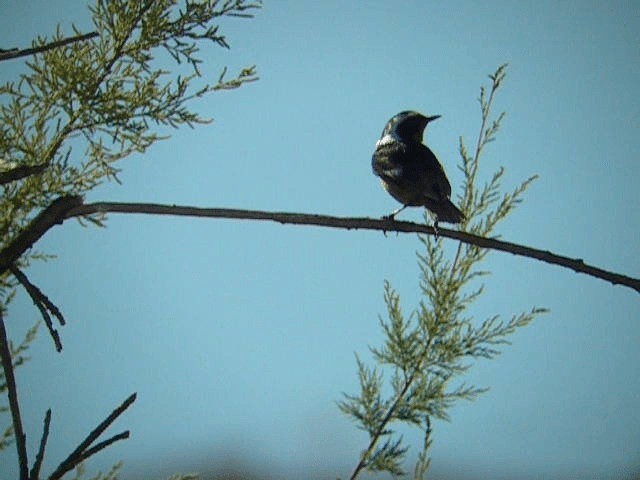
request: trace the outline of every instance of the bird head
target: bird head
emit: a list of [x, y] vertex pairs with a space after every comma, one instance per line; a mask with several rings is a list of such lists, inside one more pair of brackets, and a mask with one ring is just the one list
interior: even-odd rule
[[413, 142], [422, 143], [423, 133], [428, 123], [433, 120], [440, 118], [440, 115], [426, 116], [414, 111], [403, 111], [391, 118], [387, 123], [381, 135], [381, 139], [390, 136], [404, 142]]

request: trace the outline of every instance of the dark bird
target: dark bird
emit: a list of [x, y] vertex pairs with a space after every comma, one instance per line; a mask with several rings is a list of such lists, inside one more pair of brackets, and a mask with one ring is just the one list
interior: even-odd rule
[[403, 111], [391, 118], [386, 125], [379, 140], [372, 158], [372, 166], [374, 174], [380, 177], [383, 186], [389, 194], [403, 205], [386, 217], [392, 219], [407, 206], [425, 206], [435, 217], [434, 225], [437, 229], [438, 222], [460, 223], [464, 217], [461, 211], [450, 201], [451, 187], [443, 168], [432, 151], [422, 143], [423, 133], [428, 123], [440, 117], [440, 115], [426, 116], [414, 111]]

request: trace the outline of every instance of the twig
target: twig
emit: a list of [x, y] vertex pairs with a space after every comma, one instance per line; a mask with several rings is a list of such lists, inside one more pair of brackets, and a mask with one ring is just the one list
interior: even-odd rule
[[65, 326], [66, 322], [63, 315], [56, 305], [52, 303], [50, 299], [36, 286], [30, 282], [24, 273], [14, 265], [9, 268], [10, 270], [26, 288], [28, 288], [30, 295], [33, 294], [39, 302], [43, 303], [49, 312], [57, 318], [61, 326]]
[[18, 268], [14, 265], [10, 265], [9, 269], [19, 282], [25, 289], [34, 303], [40, 311], [44, 321], [59, 353], [62, 349], [62, 344], [58, 332], [54, 327], [49, 312], [57, 318], [61, 325], [65, 325], [65, 319], [60, 311], [38, 287], [31, 283], [26, 275]]
[[34, 464], [31, 470], [30, 475], [30, 480], [39, 480], [39, 475], [41, 467], [44, 457], [45, 450], [48, 437], [51, 419], [51, 409], [48, 409], [45, 415], [43, 431], [39, 447]]
[[81, 455], [80, 462], [81, 462], [112, 444], [118, 441], [130, 438], [130, 431], [127, 430], [125, 431], [113, 436], [106, 440], [98, 443], [92, 447], [84, 451]]
[[0, 355], [4, 372], [7, 387], [9, 404], [11, 412], [18, 457], [20, 476], [20, 480], [29, 480], [28, 461], [26, 446], [26, 436], [24, 432], [21, 417], [14, 372], [9, 343], [3, 319], [2, 311], [0, 309]]
[[71, 470], [90, 456], [114, 442], [129, 437], [129, 431], [123, 432], [103, 442], [99, 443], [93, 447], [89, 448], [92, 443], [136, 400], [137, 393], [133, 393], [104, 420], [93, 430], [88, 435], [64, 461], [60, 463], [56, 470], [50, 475], [49, 480], [58, 480], [67, 472]]
[[82, 34], [51, 42], [47, 44], [32, 48], [20, 49], [15, 48], [6, 50], [0, 52], [0, 61], [3, 61], [20, 57], [27, 56], [61, 47], [71, 43], [87, 40], [99, 36], [99, 35], [96, 31], [85, 34]]
[[377, 429], [371, 437], [366, 449], [361, 454], [359, 461], [350, 476], [350, 480], [355, 480], [363, 469], [367, 466], [377, 444], [387, 427], [393, 416], [395, 415], [399, 405], [403, 402], [406, 394], [408, 390], [411, 386], [419, 370], [417, 367], [408, 380], [406, 380], [402, 390], [399, 392], [391, 406], [387, 410]]
[[[393, 220], [351, 217], [338, 217], [323, 215], [217, 208], [206, 208], [160, 204], [100, 202], [77, 206], [66, 211], [66, 218], [109, 212], [116, 213], [165, 215], [274, 221], [283, 224], [310, 225], [347, 229], [362, 229], [408, 233], [435, 234], [433, 227], [427, 225]], [[473, 234], [439, 227], [438, 232], [440, 236], [480, 247], [507, 252], [512, 254], [531, 258], [574, 270], [612, 283], [628, 287], [640, 293], [640, 279], [630, 277], [586, 264], [582, 259], [573, 259], [550, 252], [492, 238], [481, 237]], [[0, 260], [4, 257], [0, 253]]]

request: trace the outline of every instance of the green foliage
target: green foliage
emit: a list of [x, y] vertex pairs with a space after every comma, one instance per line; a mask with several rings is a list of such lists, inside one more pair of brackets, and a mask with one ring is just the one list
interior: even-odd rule
[[[345, 395], [338, 405], [340, 409], [369, 435], [369, 444], [363, 452], [351, 478], [356, 478], [361, 471], [377, 472], [382, 471], [397, 475], [404, 475], [403, 464], [408, 447], [392, 427], [399, 422], [420, 428], [424, 433], [424, 442], [413, 472], [415, 479], [424, 478], [429, 466], [428, 450], [431, 444], [432, 419], [449, 420], [448, 411], [458, 399], [473, 400], [486, 389], [460, 383], [455, 387], [451, 384], [471, 367], [471, 359], [482, 358], [491, 359], [500, 353], [499, 347], [508, 343], [507, 337], [545, 311], [539, 308], [515, 315], [509, 321], [502, 321], [497, 314], [478, 323], [467, 313], [470, 307], [483, 291], [484, 285], [467, 287], [475, 280], [489, 273], [476, 268], [488, 251], [475, 246], [459, 243], [452, 260], [445, 253], [443, 241], [429, 236], [420, 236], [425, 252], [417, 254], [421, 272], [420, 285], [423, 298], [409, 316], [403, 314], [399, 295], [387, 281], [384, 286], [384, 300], [387, 307], [386, 319], [379, 319], [386, 339], [382, 347], [370, 349], [377, 367], [368, 367], [357, 357], [360, 392], [356, 395]], [[488, 96], [483, 86], [479, 99], [482, 117], [480, 133], [474, 154], [470, 156], [461, 137], [460, 141], [461, 167], [464, 177], [460, 206], [466, 217], [461, 229], [487, 237], [500, 221], [510, 214], [535, 176], [529, 178], [509, 193], [500, 194], [503, 168], [499, 169], [483, 187], [477, 187], [481, 153], [486, 145], [494, 139], [505, 113], [490, 121], [492, 101], [504, 78], [506, 65], [502, 65], [490, 78], [492, 82]], [[383, 372], [389, 377], [388, 388]]]
[[122, 467], [122, 462], [118, 462], [110, 468], [110, 470], [105, 474], [101, 472], [95, 476], [88, 479], [85, 478], [86, 469], [84, 463], [79, 464], [74, 470], [72, 475], [67, 479], [68, 475], [65, 475], [63, 478], [67, 480], [118, 480], [118, 473]]
[[[250, 17], [253, 10], [260, 7], [260, 3], [246, 0], [98, 0], [90, 9], [98, 38], [42, 51], [25, 62], [25, 71], [18, 79], [0, 85], [0, 186], [0, 249], [5, 248], [25, 227], [34, 216], [55, 198], [64, 194], [84, 194], [105, 181], [118, 180], [117, 162], [134, 153], [142, 153], [157, 141], [167, 137], [158, 133], [159, 128], [177, 128], [184, 125], [192, 126], [210, 121], [189, 108], [190, 101], [216, 91], [234, 89], [257, 79], [255, 67], [243, 68], [234, 78], [227, 78], [226, 66], [208, 82], [201, 73], [199, 51], [205, 43], [229, 49], [227, 41], [213, 22], [222, 17]], [[6, 272], [0, 276], [0, 311], [4, 312], [15, 294], [16, 279]], [[36, 324], [17, 348], [11, 348], [14, 368], [29, 359], [24, 355], [36, 332]], [[24, 268], [33, 260], [45, 260], [49, 257], [32, 250], [17, 262], [17, 267]], [[41, 37], [33, 42], [34, 49], [64, 38], [59, 28], [52, 39]], [[9, 427], [0, 433], [0, 451], [13, 441], [13, 429]], [[116, 480], [119, 465], [105, 475], [101, 474], [93, 480]], [[0, 394], [7, 390], [4, 373], [0, 372]], [[172, 72], [158, 67], [160, 61], [165, 65], [175, 63]], [[8, 412], [8, 407], [0, 404], [0, 415]], [[29, 175], [4, 175], [29, 170]], [[101, 225], [100, 216], [87, 219]], [[174, 71], [187, 72], [181, 76]]]
[[[101, 472], [90, 478], [86, 478], [86, 471], [85, 464], [81, 463], [73, 472], [72, 476], [63, 478], [67, 480], [118, 480], [118, 474], [122, 467], [122, 462], [118, 462], [106, 473]], [[175, 474], [168, 478], [168, 480], [198, 480], [200, 477], [196, 474]]]
[[[135, 152], [143, 152], [163, 137], [157, 131], [158, 126], [176, 128], [185, 124], [191, 126], [209, 121], [188, 108], [189, 101], [215, 91], [235, 88], [257, 79], [254, 67], [243, 68], [234, 78], [226, 79], [226, 68], [210, 82], [202, 81], [198, 52], [204, 42], [227, 48], [227, 41], [213, 21], [224, 16], [247, 17], [260, 4], [244, 0], [220, 0], [178, 2], [174, 0], [98, 0], [91, 12], [99, 37], [38, 53], [26, 63], [26, 70], [17, 81], [0, 84], [0, 173], [29, 166], [43, 166], [40, 172], [2, 185], [0, 200], [0, 245], [5, 246], [19, 233], [36, 213], [60, 194], [83, 194], [105, 181], [118, 180], [117, 162]], [[187, 65], [187, 73], [184, 77], [159, 68], [157, 59]], [[14, 285], [6, 275], [0, 278], [0, 298], [4, 306], [10, 300]], [[25, 256], [19, 266], [24, 267], [33, 256]], [[45, 38], [34, 41], [34, 47], [46, 44]], [[58, 30], [52, 40], [63, 39], [62, 31]]]

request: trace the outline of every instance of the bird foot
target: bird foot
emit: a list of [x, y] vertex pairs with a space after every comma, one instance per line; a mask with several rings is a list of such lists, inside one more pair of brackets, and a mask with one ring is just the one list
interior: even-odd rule
[[[397, 215], [398, 211], [395, 211], [390, 214], [382, 216], [381, 219], [382, 220], [396, 222], [395, 216]], [[383, 234], [386, 238], [387, 234], [387, 230], [383, 230]], [[396, 235], [398, 235], [398, 232], [396, 232]]]

